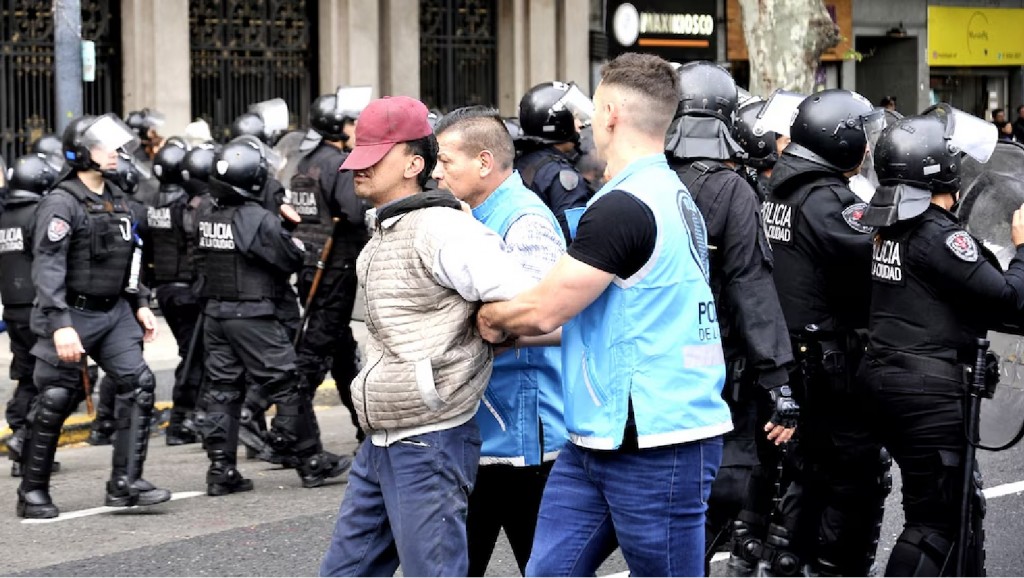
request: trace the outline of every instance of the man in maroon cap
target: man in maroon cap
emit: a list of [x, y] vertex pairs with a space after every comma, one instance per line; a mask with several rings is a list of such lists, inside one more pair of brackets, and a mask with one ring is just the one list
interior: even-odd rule
[[423, 190], [437, 160], [438, 146], [428, 119], [428, 110], [420, 101], [406, 97], [385, 97], [371, 103], [361, 114], [356, 130], [357, 145], [340, 169], [354, 171], [355, 193], [374, 206], [376, 222], [371, 239], [358, 257], [357, 272], [366, 300], [367, 341], [364, 367], [351, 384], [352, 398], [367, 439], [358, 450], [332, 538], [320, 570], [323, 576], [392, 576], [400, 562], [404, 573], [411, 576], [465, 576], [468, 571], [466, 520], [469, 495], [475, 483], [481, 440], [474, 417], [491, 374], [493, 353], [476, 331], [473, 317], [480, 302], [508, 299], [533, 284], [506, 250], [500, 237], [469, 215], [449, 192]]

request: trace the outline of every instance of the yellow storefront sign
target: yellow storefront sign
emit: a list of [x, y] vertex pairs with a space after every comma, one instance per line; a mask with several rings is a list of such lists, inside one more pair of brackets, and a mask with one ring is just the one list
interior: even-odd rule
[[1015, 66], [1024, 65], [1024, 9], [983, 8], [928, 6], [928, 43], [927, 58], [929, 66]]

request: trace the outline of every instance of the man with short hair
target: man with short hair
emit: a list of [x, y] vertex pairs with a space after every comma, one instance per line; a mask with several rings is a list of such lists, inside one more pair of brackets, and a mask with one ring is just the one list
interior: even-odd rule
[[412, 576], [465, 576], [468, 571], [466, 515], [480, 457], [480, 433], [474, 417], [491, 374], [493, 353], [473, 328], [473, 316], [480, 301], [508, 299], [532, 284], [502, 245], [501, 238], [461, 210], [460, 202], [445, 191], [423, 191], [437, 158], [437, 146], [424, 104], [414, 99], [400, 96], [374, 100], [362, 112], [356, 130], [357, 145], [340, 168], [354, 171], [355, 193], [375, 207], [377, 221], [371, 239], [359, 256], [357, 271], [366, 299], [367, 338], [364, 367], [351, 384], [352, 397], [367, 440], [358, 449], [330, 545], [320, 568], [322, 575], [392, 575], [401, 562], [404, 574]]
[[1024, 104], [1017, 107], [1018, 117], [1012, 122], [1012, 128], [1014, 139], [1018, 142], [1024, 143]]
[[[553, 462], [567, 439], [563, 415], [560, 350], [552, 347], [529, 347], [517, 342], [515, 349], [496, 356], [493, 372], [476, 419], [483, 441], [477, 484], [470, 498], [467, 524], [470, 576], [484, 576], [500, 530], [504, 529], [522, 574], [530, 555], [543, 490]], [[475, 218], [502, 237], [510, 253], [534, 281], [538, 283], [566, 251], [560, 225], [551, 210], [523, 182], [518, 172], [513, 170], [514, 145], [498, 111], [478, 106], [458, 109], [442, 118], [435, 128], [439, 144], [438, 165], [433, 174], [440, 187], [448, 190], [471, 207]]]
[[504, 341], [508, 335], [540, 335], [562, 326], [563, 374], [566, 424], [570, 439], [558, 457], [545, 489], [527, 575], [592, 575], [618, 544], [633, 575], [702, 575], [703, 569], [705, 511], [711, 485], [721, 461], [722, 435], [732, 429], [728, 407], [721, 395], [726, 371], [709, 276], [707, 234], [700, 213], [664, 156], [664, 138], [681, 97], [679, 80], [671, 64], [657, 56], [627, 53], [606, 64], [595, 96], [594, 139], [597, 152], [607, 163], [608, 180], [578, 218], [567, 214], [574, 238], [568, 252], [540, 284], [506, 303], [486, 304], [478, 313], [478, 328], [492, 342]]

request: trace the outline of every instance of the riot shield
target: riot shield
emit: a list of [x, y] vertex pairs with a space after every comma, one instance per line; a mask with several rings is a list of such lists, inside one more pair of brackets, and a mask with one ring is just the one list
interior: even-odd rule
[[281, 166], [273, 176], [287, 189], [290, 188], [291, 179], [297, 171], [297, 167], [301, 159], [308, 155], [312, 149], [302, 146], [307, 137], [307, 133], [302, 131], [291, 131], [281, 137], [273, 149], [281, 159]]
[[[957, 212], [965, 228], [995, 254], [1004, 270], [1015, 253], [1010, 233], [1012, 214], [1024, 201], [1024, 146], [1014, 142], [999, 141], [987, 163], [981, 163], [969, 156], [964, 157], [962, 163], [961, 201]], [[998, 449], [1011, 446], [1018, 441], [1024, 426], [1024, 336], [1024, 319], [1005, 319], [1002, 332], [990, 331], [991, 351], [999, 355], [999, 383], [992, 397], [981, 402], [980, 445], [985, 448]]]
[[991, 343], [990, 350], [999, 356], [999, 382], [991, 399], [982, 399], [980, 415], [980, 446], [984, 449], [1001, 450], [1015, 445], [1024, 433], [1024, 336], [992, 331], [988, 336]]
[[961, 221], [970, 233], [981, 240], [997, 257], [1004, 269], [1015, 252], [1010, 233], [1012, 213], [1024, 203], [1024, 146], [1017, 143], [1002, 141], [997, 144], [987, 163], [981, 163], [969, 156], [964, 156], [961, 167], [961, 199], [958, 212]]

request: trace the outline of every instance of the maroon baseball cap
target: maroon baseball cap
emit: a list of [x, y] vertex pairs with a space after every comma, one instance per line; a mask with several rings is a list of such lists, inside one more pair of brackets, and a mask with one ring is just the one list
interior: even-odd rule
[[343, 163], [339, 170], [361, 170], [375, 165], [398, 143], [417, 140], [432, 134], [433, 130], [428, 121], [428, 111], [425, 105], [417, 99], [404, 96], [385, 96], [370, 103], [359, 115], [355, 132], [356, 146]]

